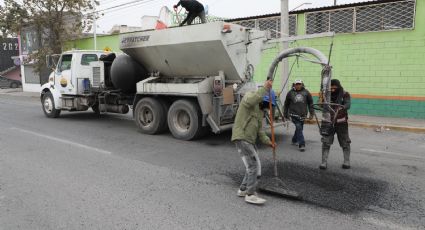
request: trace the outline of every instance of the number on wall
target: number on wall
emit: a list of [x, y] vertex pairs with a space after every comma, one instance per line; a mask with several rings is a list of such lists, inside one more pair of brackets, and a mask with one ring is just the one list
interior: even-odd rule
[[15, 50], [19, 50], [19, 44], [17, 43], [2, 43], [3, 47], [4, 52], [5, 51], [10, 50], [10, 51]]

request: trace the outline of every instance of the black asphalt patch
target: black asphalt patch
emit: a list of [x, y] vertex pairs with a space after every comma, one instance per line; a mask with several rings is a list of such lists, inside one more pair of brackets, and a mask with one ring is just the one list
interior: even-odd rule
[[[353, 213], [368, 209], [371, 206], [380, 206], [382, 199], [388, 191], [389, 183], [371, 178], [360, 177], [345, 173], [332, 172], [328, 170], [325, 171], [315, 168], [290, 162], [286, 162], [278, 164], [280, 178], [286, 183], [289, 188], [299, 193], [302, 198], [302, 202], [345, 213]], [[266, 161], [263, 165], [263, 179], [273, 177], [272, 165]], [[242, 181], [242, 172], [237, 174], [231, 173], [227, 174], [236, 182], [239, 183]], [[398, 198], [393, 196], [394, 200]]]

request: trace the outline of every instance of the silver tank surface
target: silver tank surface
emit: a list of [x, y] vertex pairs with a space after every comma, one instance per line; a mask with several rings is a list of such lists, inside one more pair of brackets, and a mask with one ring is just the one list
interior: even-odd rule
[[[226, 80], [233, 80], [237, 81], [246, 80], [248, 64], [257, 65], [261, 57], [261, 50], [266, 40], [266, 33], [261, 31], [253, 30], [234, 24], [222, 22], [213, 22], [211, 23], [171, 28], [160, 30], [154, 30], [129, 33], [120, 35], [120, 49], [146, 68], [148, 72], [159, 72], [160, 76], [175, 77], [200, 76], [217, 76], [219, 71], [224, 71]], [[228, 26], [230, 29], [223, 29]]]

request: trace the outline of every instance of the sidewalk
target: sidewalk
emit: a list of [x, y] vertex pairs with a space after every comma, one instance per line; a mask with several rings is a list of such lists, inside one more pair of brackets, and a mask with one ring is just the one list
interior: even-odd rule
[[[420, 133], [425, 133], [425, 119], [394, 118], [392, 117], [380, 117], [357, 115], [349, 114], [349, 124], [352, 126], [371, 128], [378, 132], [382, 132], [388, 130], [393, 130], [413, 132]], [[5, 95], [23, 97], [28, 97], [39, 98], [40, 94], [31, 92], [23, 92], [21, 87], [17, 89], [0, 89], [0, 96]], [[309, 124], [316, 125], [316, 121], [310, 121], [306, 120], [306, 123]]]
[[[349, 114], [349, 122], [350, 126], [354, 126], [368, 128], [372, 128], [378, 132], [382, 132], [388, 130], [394, 130], [412, 132], [421, 133], [425, 133], [425, 119], [396, 118], [392, 117], [381, 117], [373, 116], [355, 115]], [[316, 121], [308, 121], [307, 119], [306, 124], [312, 124], [316, 125]], [[321, 116], [318, 115], [320, 121]]]
[[0, 88], [0, 95], [18, 96], [21, 97], [33, 97], [38, 98], [40, 97], [40, 93], [32, 92], [24, 92], [23, 93], [22, 88], [17, 88], [13, 89], [9, 88], [3, 89]]

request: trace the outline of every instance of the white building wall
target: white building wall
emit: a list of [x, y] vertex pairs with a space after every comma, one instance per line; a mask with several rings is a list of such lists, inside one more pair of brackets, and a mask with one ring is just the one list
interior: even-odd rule
[[24, 92], [40, 92], [41, 88], [41, 87], [40, 83], [38, 83], [35, 82], [38, 77], [38, 82], [39, 82], [40, 79], [38, 74], [34, 73], [34, 69], [32, 65], [21, 65], [22, 86]]

